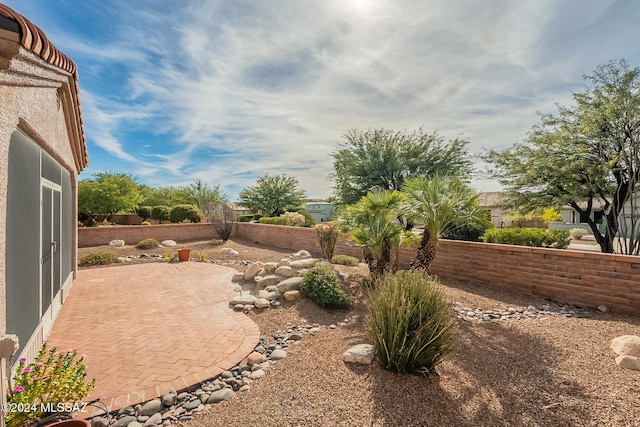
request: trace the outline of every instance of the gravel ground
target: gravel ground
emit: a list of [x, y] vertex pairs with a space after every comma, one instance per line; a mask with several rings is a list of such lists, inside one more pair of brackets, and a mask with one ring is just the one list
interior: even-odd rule
[[[280, 308], [249, 313], [267, 338], [289, 326], [310, 323], [320, 324], [322, 331], [315, 336], [305, 335], [298, 345], [289, 346], [287, 358], [273, 364], [264, 378], [252, 384], [250, 390], [237, 394], [232, 400], [213, 405], [184, 426], [437, 426], [640, 426], [640, 372], [618, 369], [614, 361], [615, 356], [609, 347], [611, 340], [618, 335], [640, 335], [640, 317], [589, 310], [585, 318], [552, 316], [542, 319], [508, 322], [459, 322], [460, 330], [458, 348], [444, 361], [439, 378], [391, 374], [375, 366], [347, 365], [341, 361], [341, 354], [352, 345], [367, 341], [364, 330], [365, 298], [358, 279], [365, 269], [354, 267], [340, 267], [350, 275], [349, 289], [356, 302], [350, 310], [326, 311], [305, 300], [283, 304]], [[549, 302], [544, 299], [480, 287], [449, 280], [442, 280], [448, 299], [468, 307], [490, 309], [512, 307], [540, 306]], [[235, 259], [275, 261], [291, 251], [276, 250], [238, 240], [225, 244], [241, 253]], [[218, 247], [202, 242], [187, 245], [196, 251], [206, 251], [209, 259], [226, 259]], [[355, 316], [362, 316], [334, 329], [327, 327]], [[117, 250], [125, 254], [142, 252], [128, 247]], [[80, 256], [95, 248], [80, 249]]]

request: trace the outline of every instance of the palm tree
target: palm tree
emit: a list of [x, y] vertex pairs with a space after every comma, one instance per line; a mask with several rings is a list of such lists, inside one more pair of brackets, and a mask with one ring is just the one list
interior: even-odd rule
[[479, 226], [487, 224], [486, 212], [478, 205], [477, 201], [479, 194], [475, 192], [457, 177], [445, 177], [437, 175], [429, 179], [423, 177], [409, 178], [405, 180], [404, 199], [401, 209], [406, 217], [417, 224], [422, 224], [424, 229], [415, 259], [412, 263], [412, 268], [427, 270], [435, 257], [438, 247], [438, 239], [444, 232], [467, 226]]
[[400, 242], [403, 228], [396, 219], [402, 195], [397, 191], [386, 191], [370, 192], [361, 198], [357, 204], [347, 207], [339, 217], [339, 223], [345, 231], [350, 233], [355, 243], [362, 248], [364, 258], [373, 277], [377, 277], [393, 269], [392, 254], [396, 253]]

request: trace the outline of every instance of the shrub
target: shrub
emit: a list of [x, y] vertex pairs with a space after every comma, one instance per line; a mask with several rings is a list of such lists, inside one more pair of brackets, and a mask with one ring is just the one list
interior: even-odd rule
[[145, 221], [141, 223], [141, 225], [145, 226], [149, 226], [152, 224], [150, 223], [151, 222]]
[[336, 264], [351, 266], [355, 266], [359, 263], [358, 259], [354, 257], [346, 255], [336, 255], [331, 258], [331, 263]]
[[253, 220], [254, 219], [254, 215], [238, 215], [235, 219], [239, 222], [249, 222]]
[[431, 371], [454, 349], [457, 337], [457, 324], [445, 299], [444, 291], [436, 279], [419, 270], [413, 270], [380, 276], [375, 282], [375, 288], [370, 295], [369, 310], [367, 320], [367, 331], [377, 359], [383, 368], [396, 373], [413, 373]]
[[106, 265], [111, 264], [115, 262], [119, 255], [115, 253], [106, 251], [97, 251], [88, 254], [81, 259], [79, 264], [85, 266]]
[[473, 241], [477, 242], [482, 240], [482, 237], [486, 230], [486, 227], [470, 227], [466, 226], [468, 227], [463, 227], [445, 231], [442, 236], [443, 239], [457, 240], [468, 241]]
[[154, 219], [158, 220], [161, 224], [163, 220], [168, 220], [170, 215], [171, 209], [170, 207], [162, 205], [158, 205], [160, 206], [154, 206], [152, 209], [151, 214], [151, 218]]
[[581, 240], [587, 233], [588, 232], [584, 229], [580, 228], [574, 228], [569, 230], [570, 236], [572, 239]]
[[147, 221], [145, 220], [151, 217], [151, 213], [153, 208], [150, 206], [140, 206], [137, 210], [136, 212], [138, 216], [142, 218], [143, 222]]
[[169, 220], [173, 223], [179, 223], [184, 222], [187, 220], [192, 223], [199, 223], [201, 220], [201, 213], [199, 209], [194, 205], [190, 204], [180, 204], [171, 208], [169, 216]]
[[225, 243], [225, 241], [220, 239], [213, 239], [208, 243], [214, 246], [216, 246], [221, 245]]
[[301, 227], [305, 225], [305, 216], [296, 212], [286, 212], [280, 216], [286, 218], [287, 222], [286, 225], [292, 226]]
[[75, 404], [81, 401], [94, 387], [96, 379], [86, 382], [86, 368], [82, 357], [77, 358], [76, 351], [58, 352], [56, 348], [47, 349], [47, 344], [45, 343], [32, 363], [27, 366], [24, 358], [20, 359], [13, 382], [14, 386], [7, 402], [11, 407], [15, 405], [29, 410], [7, 411], [5, 420], [8, 425], [32, 425], [22, 422], [38, 418], [42, 418], [45, 414], [45, 406], [40, 404]]
[[342, 286], [340, 280], [331, 266], [323, 263], [317, 263], [306, 272], [302, 280], [300, 287], [300, 291], [301, 295], [311, 300], [321, 307], [327, 308], [344, 307], [349, 305], [349, 298]]
[[148, 238], [141, 241], [136, 244], [136, 249], [142, 249], [144, 250], [157, 248], [159, 246], [159, 242], [156, 240], [152, 238]]
[[288, 222], [286, 217], [280, 216], [278, 217], [262, 217], [257, 221], [261, 224], [282, 225], [287, 225]]
[[503, 229], [497, 228], [487, 229], [484, 235], [484, 241], [487, 243], [492, 243], [539, 247], [544, 247], [562, 249], [566, 248], [569, 244], [569, 232], [562, 230], [553, 230], [537, 228], [509, 228]]
[[201, 252], [197, 254], [197, 260], [200, 262], [204, 262], [206, 260], [207, 256], [207, 254], [203, 252]]
[[340, 234], [339, 230], [334, 222], [326, 222], [328, 223], [319, 224], [315, 226], [316, 232], [323, 256], [325, 259], [332, 260], [334, 256], [336, 242]]
[[305, 220], [304, 227], [311, 227], [315, 225], [316, 225], [316, 221], [314, 217], [306, 210], [302, 208], [297, 211], [297, 212], [305, 217]]

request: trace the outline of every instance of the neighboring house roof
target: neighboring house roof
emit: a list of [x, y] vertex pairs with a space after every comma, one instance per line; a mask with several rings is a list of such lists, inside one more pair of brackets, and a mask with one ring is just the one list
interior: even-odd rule
[[482, 207], [498, 207], [500, 204], [500, 200], [501, 192], [484, 192], [479, 195], [478, 200], [478, 204]]
[[[592, 203], [592, 210], [595, 211], [599, 211], [603, 210], [606, 202], [602, 199], [598, 198], [594, 198]], [[577, 203], [579, 208], [582, 209], [586, 209], [588, 204], [588, 202], [586, 201], [582, 201]], [[573, 207], [569, 205], [565, 205], [564, 204], [563, 209], [573, 209]]]
[[69, 74], [69, 98], [63, 97], [61, 102], [67, 105], [67, 114], [74, 117], [67, 117], [67, 124], [69, 129], [76, 165], [80, 172], [88, 163], [88, 157], [79, 97], [78, 74], [77, 68], [74, 62], [55, 47], [48, 39], [42, 30], [31, 22], [25, 17], [0, 2], [0, 37], [17, 42], [25, 49], [36, 55], [47, 63]]

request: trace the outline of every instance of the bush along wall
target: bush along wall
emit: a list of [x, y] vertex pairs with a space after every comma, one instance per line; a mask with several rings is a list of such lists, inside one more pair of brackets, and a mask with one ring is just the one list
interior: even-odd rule
[[484, 238], [484, 242], [489, 243], [493, 243], [514, 245], [540, 247], [563, 249], [569, 246], [570, 240], [570, 232], [562, 230], [553, 230], [538, 228], [493, 228], [485, 231]]

